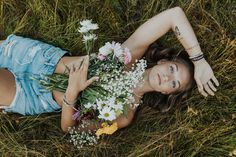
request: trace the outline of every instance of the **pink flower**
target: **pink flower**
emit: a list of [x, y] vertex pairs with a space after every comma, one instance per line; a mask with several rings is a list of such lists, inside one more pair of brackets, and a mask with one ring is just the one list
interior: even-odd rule
[[97, 59], [101, 60], [102, 61], [106, 59], [106, 56], [102, 54], [98, 54]]
[[125, 48], [124, 52], [125, 50], [124, 55], [124, 64], [126, 65], [131, 62], [131, 58], [132, 58], [131, 54], [128, 48]]

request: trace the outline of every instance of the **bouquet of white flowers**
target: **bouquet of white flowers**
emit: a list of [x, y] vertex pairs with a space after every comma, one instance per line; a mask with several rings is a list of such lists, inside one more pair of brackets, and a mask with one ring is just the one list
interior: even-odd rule
[[[122, 114], [127, 115], [130, 107], [135, 107], [139, 104], [134, 104], [134, 99], [133, 90], [137, 85], [138, 83], [142, 82], [143, 76], [146, 66], [146, 61], [142, 59], [133, 64], [131, 71], [125, 71], [124, 69], [126, 64], [130, 63], [131, 59], [131, 54], [128, 48], [123, 48], [120, 43], [113, 42], [108, 42], [99, 49], [99, 53], [97, 55], [91, 54], [92, 50], [94, 46], [94, 42], [98, 37], [92, 32], [98, 28], [98, 25], [91, 22], [91, 20], [85, 20], [80, 22], [81, 26], [78, 31], [83, 34], [83, 40], [87, 52], [90, 56], [90, 64], [88, 72], [88, 78], [95, 76], [99, 76], [99, 81], [95, 82], [79, 94], [77, 112], [72, 116], [76, 120], [81, 121], [82, 128], [88, 126], [84, 120], [89, 117], [102, 123], [101, 127], [96, 132], [96, 137], [91, 131], [83, 132], [84, 131], [79, 132], [74, 128], [70, 128], [70, 131], [73, 143], [79, 147], [87, 144], [91, 145], [96, 143], [96, 139], [102, 134], [113, 134], [117, 129], [117, 124], [112, 121]], [[65, 92], [68, 85], [68, 73], [62, 74], [54, 74], [50, 76], [46, 76], [46, 80], [40, 80], [42, 86], [49, 90], [56, 90]]]

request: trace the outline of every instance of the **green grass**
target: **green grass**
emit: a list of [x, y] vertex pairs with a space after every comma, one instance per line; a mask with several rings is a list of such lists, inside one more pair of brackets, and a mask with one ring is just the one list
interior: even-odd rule
[[[71, 52], [75, 55], [83, 54], [83, 45], [77, 32], [78, 24], [81, 19], [89, 18], [100, 25], [99, 36], [96, 47], [102, 44], [106, 41], [116, 40], [122, 42], [141, 24], [149, 18], [166, 9], [176, 6], [182, 7], [190, 21], [196, 33], [202, 48], [220, 83], [217, 93], [214, 97], [209, 97], [205, 99], [195, 91], [185, 105], [179, 109], [174, 109], [167, 113], [162, 113], [146, 108], [142, 108], [137, 114], [135, 120], [132, 125], [115, 133], [114, 135], [101, 139], [98, 145], [78, 150], [68, 143], [68, 136], [63, 134], [60, 130], [60, 114], [46, 114], [38, 116], [23, 117], [15, 114], [0, 114], [0, 152], [1, 156], [46, 156], [127, 156], [131, 157], [142, 156], [181, 156], [185, 157], [204, 156], [211, 156], [216, 157], [229, 156], [232, 151], [236, 149], [236, 52], [236, 0], [227, 0], [223, 1], [217, 0], [178, 0], [174, 1], [170, 0], [130, 0], [126, 2], [125, 0], [66, 0], [0, 0], [0, 39], [5, 39], [8, 35], [12, 33], [40, 40], [60, 47]], [[158, 41], [158, 43], [167, 47], [174, 47], [178, 49], [183, 49], [172, 33], [169, 33]]]

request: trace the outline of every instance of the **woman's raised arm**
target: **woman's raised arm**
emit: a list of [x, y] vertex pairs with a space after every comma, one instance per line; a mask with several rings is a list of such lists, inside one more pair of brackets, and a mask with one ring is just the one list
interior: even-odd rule
[[[199, 56], [202, 52], [199, 44], [192, 28], [186, 16], [183, 11], [180, 7], [176, 7], [162, 12], [159, 14], [153, 17], [140, 26], [122, 45], [122, 46], [130, 49], [132, 56], [132, 63], [137, 59], [141, 58], [144, 54], [149, 45], [172, 29], [180, 42], [188, 53], [190, 57]], [[195, 66], [195, 79], [198, 86], [199, 91], [202, 95], [207, 96], [208, 94], [213, 95], [216, 90], [215, 85], [220, 85], [215, 77], [211, 68], [204, 58], [199, 61], [193, 62]]]
[[129, 48], [132, 54], [133, 61], [136, 59], [138, 59], [144, 55], [145, 51], [151, 43], [158, 39], [165, 34], [171, 29], [174, 31], [178, 30], [178, 40], [179, 38], [184, 47], [188, 47], [188, 45], [193, 45], [197, 43], [197, 40], [191, 26], [190, 25], [188, 21], [181, 8], [177, 7], [174, 8], [170, 9], [169, 9], [162, 12], [153, 17], [140, 26], [123, 44], [123, 46]]

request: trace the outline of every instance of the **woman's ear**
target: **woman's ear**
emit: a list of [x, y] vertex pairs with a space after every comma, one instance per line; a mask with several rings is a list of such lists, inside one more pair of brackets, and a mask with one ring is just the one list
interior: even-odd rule
[[162, 64], [168, 61], [167, 59], [162, 59], [158, 61], [157, 62], [158, 66], [160, 64]]

